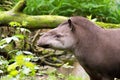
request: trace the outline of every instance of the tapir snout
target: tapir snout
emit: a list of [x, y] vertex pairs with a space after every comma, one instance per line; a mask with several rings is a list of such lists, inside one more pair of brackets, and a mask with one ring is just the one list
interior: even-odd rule
[[45, 48], [50, 48], [50, 45], [45, 43], [42, 43], [44, 42], [40, 40], [42, 39], [38, 40], [37, 45], [37, 46]]

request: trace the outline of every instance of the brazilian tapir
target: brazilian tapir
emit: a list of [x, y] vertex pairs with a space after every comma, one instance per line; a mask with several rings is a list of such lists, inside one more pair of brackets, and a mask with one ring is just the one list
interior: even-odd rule
[[40, 37], [40, 38], [37, 43], [40, 47], [57, 49], [68, 50], [74, 53], [76, 57], [82, 66], [88, 74], [90, 76], [90, 80], [114, 80], [114, 78], [120, 78], [120, 29], [104, 29], [96, 25], [92, 22], [83, 17], [75, 16], [77, 17], [71, 17], [66, 21], [62, 23], [57, 27], [56, 28], [49, 31]]

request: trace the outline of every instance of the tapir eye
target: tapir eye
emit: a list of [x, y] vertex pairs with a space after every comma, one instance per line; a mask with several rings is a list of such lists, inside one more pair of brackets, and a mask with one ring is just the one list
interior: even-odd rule
[[63, 36], [59, 34], [58, 34], [53, 37], [59, 38]]

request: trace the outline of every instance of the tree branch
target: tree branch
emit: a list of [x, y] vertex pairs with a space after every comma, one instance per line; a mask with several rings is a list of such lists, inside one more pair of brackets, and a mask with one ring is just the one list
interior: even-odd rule
[[23, 10], [26, 6], [26, 0], [21, 0], [13, 7], [12, 11], [15, 12], [22, 12]]

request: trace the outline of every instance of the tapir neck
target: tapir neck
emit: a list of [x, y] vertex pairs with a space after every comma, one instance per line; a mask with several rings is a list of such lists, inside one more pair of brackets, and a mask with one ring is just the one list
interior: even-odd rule
[[77, 33], [75, 33], [77, 41], [75, 42], [77, 42], [75, 46], [74, 47], [73, 52], [74, 50], [75, 55], [80, 57], [80, 56], [84, 57], [81, 55], [86, 55], [91, 54], [92, 56], [91, 52], [92, 54], [96, 48], [97, 49], [99, 43], [100, 45], [101, 40], [104, 30], [105, 29], [99, 28], [101, 27], [93, 26], [94, 27], [90, 26], [89, 28], [84, 27], [86, 28], [80, 28], [80, 27], [76, 30], [79, 30], [75, 32]]

